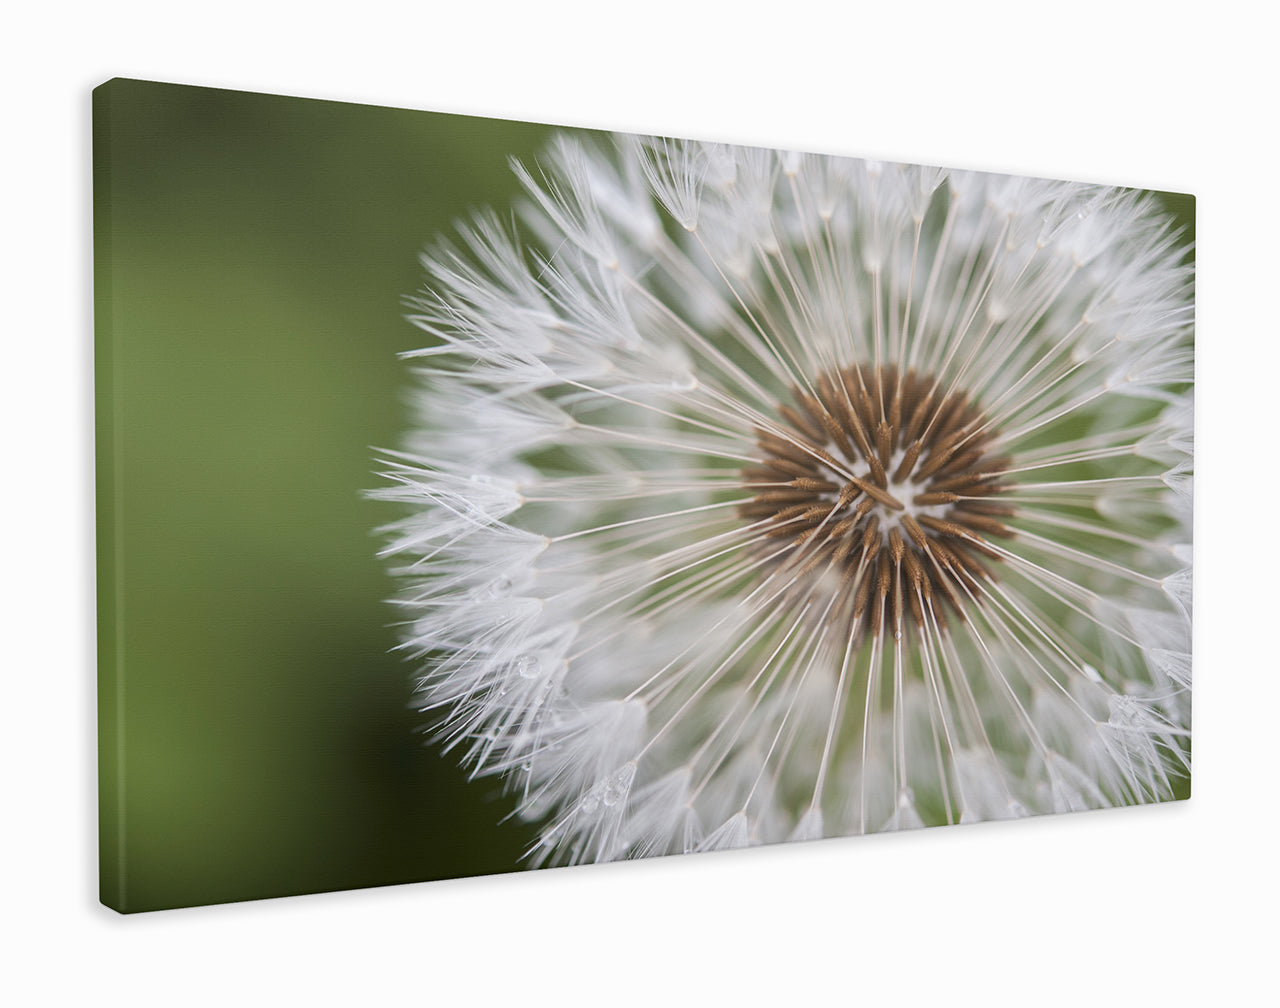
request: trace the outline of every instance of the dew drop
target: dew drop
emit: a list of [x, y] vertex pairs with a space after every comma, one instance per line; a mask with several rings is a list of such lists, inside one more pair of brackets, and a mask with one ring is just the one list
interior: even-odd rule
[[532, 679], [538, 676], [541, 669], [541, 663], [537, 656], [527, 654], [519, 657], [516, 662], [516, 669], [520, 677], [526, 679]]
[[511, 579], [503, 575], [489, 583], [484, 590], [484, 595], [489, 598], [494, 599], [505, 598], [510, 592], [513, 586]]
[[634, 775], [634, 764], [628, 764], [612, 776], [603, 788], [602, 797], [603, 803], [607, 806], [613, 806], [625, 798]]

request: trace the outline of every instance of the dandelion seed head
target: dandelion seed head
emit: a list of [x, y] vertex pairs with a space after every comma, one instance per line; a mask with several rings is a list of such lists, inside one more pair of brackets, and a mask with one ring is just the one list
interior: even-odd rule
[[753, 499], [738, 509], [744, 520], [764, 523], [765, 549], [780, 541], [791, 548], [769, 554], [780, 563], [794, 565], [802, 579], [829, 575], [832, 604], [825, 618], [847, 623], [846, 634], [879, 633], [885, 625], [900, 636], [907, 612], [917, 630], [927, 627], [925, 606], [946, 603], [932, 614], [943, 626], [951, 614], [963, 618], [962, 597], [978, 580], [989, 577], [988, 562], [997, 558], [984, 538], [1012, 534], [1000, 519], [1014, 512], [999, 501], [1002, 460], [988, 454], [995, 434], [965, 393], [943, 391], [939, 380], [889, 368], [868, 374], [856, 367], [821, 374], [812, 393], [793, 391], [796, 406], [779, 405], [780, 425], [756, 431], [763, 464], [742, 470], [743, 486], [760, 488]]
[[428, 344], [408, 356], [421, 368], [413, 431], [386, 460], [383, 498], [405, 507], [384, 548], [404, 586], [402, 650], [419, 665], [419, 704], [439, 739], [477, 774], [500, 776], [540, 835], [528, 863], [576, 863], [1074, 810], [1169, 798], [1187, 769], [1190, 682], [1191, 280], [1181, 243], [1147, 195], [1101, 187], [650, 138], [619, 138], [611, 148], [560, 138], [542, 164], [515, 168], [529, 195], [513, 227], [487, 212], [425, 257], [429, 284], [410, 309]]

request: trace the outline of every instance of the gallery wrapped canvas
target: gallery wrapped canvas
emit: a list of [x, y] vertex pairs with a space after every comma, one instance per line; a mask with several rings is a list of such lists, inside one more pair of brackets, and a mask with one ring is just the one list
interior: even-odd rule
[[1193, 320], [1192, 199], [1171, 194], [740, 146], [598, 132], [118, 80], [95, 93], [102, 899], [124, 911], [804, 840], [1170, 800], [1189, 793]]

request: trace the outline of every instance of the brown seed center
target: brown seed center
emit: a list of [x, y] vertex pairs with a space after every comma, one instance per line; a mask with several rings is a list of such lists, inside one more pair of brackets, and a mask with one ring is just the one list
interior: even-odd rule
[[964, 620], [966, 600], [979, 604], [1000, 553], [989, 540], [1014, 534], [1003, 522], [1014, 510], [999, 500], [1008, 460], [992, 453], [998, 434], [966, 392], [950, 391], [936, 378], [890, 367], [866, 369], [855, 366], [822, 373], [810, 390], [792, 389], [793, 404], [780, 404], [777, 424], [756, 430], [761, 463], [742, 470], [742, 480], [757, 496], [739, 508], [742, 518], [765, 529], [767, 554], [796, 573], [788, 582], [811, 598], [816, 582], [835, 586], [828, 617], [847, 621], [850, 634], [879, 633], [886, 625], [899, 636], [908, 611], [916, 628], [945, 628], [949, 616]]

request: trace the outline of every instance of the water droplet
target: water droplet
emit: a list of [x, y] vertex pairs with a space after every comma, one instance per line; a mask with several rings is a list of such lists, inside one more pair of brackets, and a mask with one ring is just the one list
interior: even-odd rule
[[487, 585], [483, 592], [486, 597], [493, 599], [498, 599], [506, 597], [510, 592], [513, 586], [512, 580], [504, 575], [494, 580]]
[[532, 679], [538, 676], [541, 670], [541, 664], [539, 658], [535, 655], [521, 655], [516, 662], [516, 669], [521, 678], [528, 679]]
[[635, 769], [633, 764], [628, 764], [613, 775], [605, 785], [602, 794], [603, 803], [607, 806], [613, 806], [624, 799], [628, 792], [634, 776]]
[[580, 810], [584, 813], [591, 814], [599, 807], [600, 799], [599, 793], [594, 790], [585, 795], [580, 804]]

